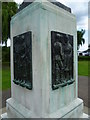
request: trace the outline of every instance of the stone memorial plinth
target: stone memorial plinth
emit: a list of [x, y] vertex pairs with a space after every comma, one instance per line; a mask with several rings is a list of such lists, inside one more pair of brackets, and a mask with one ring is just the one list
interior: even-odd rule
[[59, 3], [53, 3], [49, 1], [37, 1], [37, 0], [29, 4], [21, 8], [16, 15], [12, 17], [11, 24], [11, 98], [6, 101], [7, 113], [3, 114], [2, 118], [8, 117], [9, 118], [77, 118], [88, 117], [83, 112], [83, 101], [78, 98], [78, 87], [77, 54], [77, 39], [76, 16], [71, 13], [71, 9]]

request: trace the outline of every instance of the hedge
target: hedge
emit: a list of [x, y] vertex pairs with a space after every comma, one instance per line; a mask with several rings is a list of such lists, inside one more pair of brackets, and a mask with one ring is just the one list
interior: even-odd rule
[[90, 56], [78, 56], [78, 60], [80, 61], [84, 61], [82, 60], [86, 61], [90, 61]]

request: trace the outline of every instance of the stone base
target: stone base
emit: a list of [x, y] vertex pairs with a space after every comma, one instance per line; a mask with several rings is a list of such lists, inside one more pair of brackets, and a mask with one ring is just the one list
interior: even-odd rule
[[1, 117], [2, 118], [89, 118], [89, 116], [87, 114], [83, 113], [83, 102], [82, 100], [78, 98], [75, 100], [69, 105], [63, 108], [62, 108], [54, 113], [50, 114], [46, 116], [41, 116], [43, 117], [39, 116], [36, 116], [35, 113], [34, 113], [23, 106], [15, 101], [15, 100], [11, 98], [7, 100], [7, 113], [2, 114]]
[[5, 113], [1, 115], [1, 119], [8, 118], [7, 113]]
[[84, 113], [79, 117], [82, 118], [90, 118], [90, 116]]

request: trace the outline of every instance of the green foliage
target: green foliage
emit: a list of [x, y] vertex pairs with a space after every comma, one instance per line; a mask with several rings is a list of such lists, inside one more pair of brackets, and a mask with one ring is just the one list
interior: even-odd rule
[[8, 47], [4, 46], [3, 48], [2, 46], [2, 62], [9, 62], [10, 60], [10, 47]]
[[2, 55], [2, 47], [0, 45], [0, 61], [1, 63]]
[[2, 5], [0, 1], [0, 42], [1, 44], [2, 34]]
[[8, 38], [10, 38], [10, 23], [11, 17], [15, 14], [16, 14], [18, 7], [16, 3], [14, 2], [2, 2], [2, 40], [3, 44], [5, 41], [5, 45], [6, 43]]
[[90, 56], [78, 56], [78, 60], [81, 61], [90, 61]]
[[77, 44], [78, 48], [77, 48], [78, 50], [81, 44], [81, 46], [85, 43], [85, 39], [83, 37], [85, 33], [85, 30], [81, 29], [81, 31], [77, 31]]

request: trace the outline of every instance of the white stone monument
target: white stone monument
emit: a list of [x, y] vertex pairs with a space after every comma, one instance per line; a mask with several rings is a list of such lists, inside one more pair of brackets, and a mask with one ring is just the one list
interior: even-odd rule
[[[64, 8], [58, 6], [48, 1], [38, 1], [36, 0], [17, 13], [16, 15], [12, 17], [11, 24], [11, 98], [6, 101], [6, 105], [7, 113], [4, 114], [0, 117], [5, 118], [78, 118], [89, 117], [83, 113], [83, 102], [82, 100], [78, 98], [78, 73], [77, 68], [78, 70], [77, 61], [77, 38], [76, 17], [70, 11], [70, 9], [65, 6], [64, 7]], [[71, 51], [69, 49], [69, 54], [72, 50], [73, 54], [70, 56], [73, 56], [73, 62], [70, 68], [71, 69], [64, 70], [65, 64], [64, 66], [63, 61], [67, 63], [68, 59], [67, 56], [65, 57], [65, 53], [67, 52], [66, 47], [68, 46], [65, 47], [67, 39], [66, 38], [64, 39], [65, 36], [68, 36], [70, 40], [69, 41], [69, 46], [71, 45], [72, 48]], [[19, 80], [15, 81], [15, 79], [20, 78], [18, 74], [19, 72], [21, 75], [21, 78], [25, 78], [26, 73], [24, 74], [25, 70], [30, 72], [29, 73], [31, 74], [27, 75], [30, 79], [29, 83], [26, 81]], [[20, 54], [21, 53], [19, 52], [24, 50], [25, 54], [29, 54], [28, 53], [25, 48], [29, 48], [30, 56], [30, 63], [28, 63], [29, 58], [26, 59], [25, 56]], [[18, 58], [13, 54], [22, 55], [18, 57], [24, 61], [20, 67], [19, 63], [20, 64], [19, 60], [15, 60]], [[61, 57], [63, 57], [64, 55], [64, 58], [59, 58], [59, 54], [57, 49], [58, 45], [59, 45]], [[56, 68], [53, 67], [53, 64], [55, 64]], [[23, 42], [24, 36], [25, 37], [25, 41]], [[67, 81], [66, 77], [67, 78], [71, 80]], [[59, 65], [63, 67], [58, 67]], [[62, 81], [57, 81], [60, 79]], [[61, 43], [58, 41], [61, 40]], [[19, 66], [19, 71], [16, 69], [18, 69]], [[65, 82], [64, 78], [63, 80], [64, 77], [66, 80]], [[71, 74], [70, 72], [69, 70], [71, 70]], [[27, 41], [25, 44], [24, 43], [26, 41]], [[57, 52], [53, 51], [56, 50]], [[55, 71], [55, 73], [52, 72]], [[27, 67], [24, 66], [26, 65]], [[23, 68], [25, 69], [20, 69]], [[19, 77], [16, 76], [18, 75]], [[64, 76], [59, 76], [62, 75]], [[18, 67], [17, 66], [18, 63]]]

